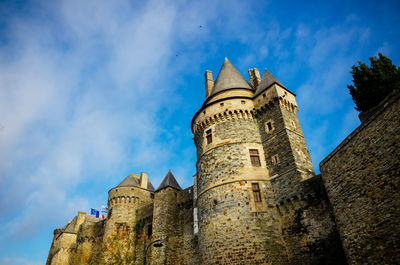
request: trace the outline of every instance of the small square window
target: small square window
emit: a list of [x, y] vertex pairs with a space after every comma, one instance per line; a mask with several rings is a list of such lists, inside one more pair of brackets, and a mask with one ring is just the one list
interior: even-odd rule
[[271, 121], [267, 121], [265, 124], [265, 129], [266, 133], [269, 133], [274, 130], [273, 122], [270, 120]]
[[275, 165], [279, 164], [280, 160], [279, 162], [279, 158], [278, 155], [275, 155], [271, 157], [272, 163]]
[[263, 98], [267, 97], [266, 96], [265, 92], [263, 95]]
[[243, 100], [240, 102], [243, 104], [245, 104], [245, 101]]
[[220, 106], [224, 106], [224, 103], [220, 103]]
[[212, 130], [210, 129], [206, 131], [206, 135], [207, 143], [208, 144], [212, 143]]
[[261, 194], [260, 190], [259, 185], [258, 183], [252, 183], [252, 188], [254, 197], [254, 201], [257, 202], [261, 202]]
[[251, 149], [249, 150], [250, 154], [250, 157], [251, 163], [253, 167], [259, 167], [261, 166], [260, 161], [260, 159], [259, 154], [257, 149]]

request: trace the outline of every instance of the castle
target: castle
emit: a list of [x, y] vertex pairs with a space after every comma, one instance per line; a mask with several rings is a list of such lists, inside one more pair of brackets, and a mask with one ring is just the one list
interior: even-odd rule
[[108, 192], [108, 202], [109, 214], [105, 220], [80, 212], [64, 228], [56, 229], [49, 253], [47, 264], [85, 264], [93, 254], [97, 238], [110, 233], [115, 225], [129, 225], [133, 220], [143, 222], [143, 231], [162, 241], [163, 247], [151, 249], [151, 264], [400, 264], [400, 110], [400, 93], [394, 92], [378, 106], [363, 116], [362, 124], [320, 163], [321, 174], [316, 176], [297, 116], [298, 108], [294, 94], [265, 69], [262, 79], [257, 69], [249, 69], [249, 83], [226, 58], [214, 83], [212, 72], [205, 72], [205, 86], [206, 100], [194, 116], [191, 126], [197, 151], [196, 173], [193, 178], [193, 186], [182, 189], [170, 171], [157, 189], [153, 187], [146, 173], [130, 174], [117, 186]]

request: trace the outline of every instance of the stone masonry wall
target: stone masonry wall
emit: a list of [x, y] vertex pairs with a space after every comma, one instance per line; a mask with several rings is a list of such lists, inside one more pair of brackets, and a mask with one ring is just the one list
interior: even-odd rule
[[178, 217], [177, 196], [179, 191], [170, 187], [168, 187], [156, 192], [154, 200], [153, 230], [153, 235], [155, 239], [160, 239], [164, 246], [160, 248], [154, 248], [152, 254], [154, 264], [180, 264], [181, 258], [179, 251], [179, 238], [181, 227], [177, 225]]
[[136, 218], [137, 210], [142, 207], [146, 205], [151, 204], [153, 200], [152, 197], [153, 192], [137, 187], [115, 187], [109, 191], [109, 195], [108, 204], [109, 211], [105, 228], [105, 235], [111, 233], [115, 224], [118, 223], [127, 225], [132, 226], [136, 222]]
[[[333, 259], [338, 264], [343, 264], [344, 257], [334, 220], [323, 192], [319, 192], [319, 188], [313, 189], [304, 184], [315, 176], [311, 160], [297, 116], [297, 107], [282, 98], [275, 97], [255, 112], [262, 141], [267, 166], [271, 175], [271, 182], [281, 219], [284, 238], [288, 251], [289, 259], [291, 264], [329, 264], [329, 260]], [[274, 88], [279, 92], [281, 88]]]
[[177, 226], [181, 227], [180, 232], [180, 248], [181, 264], [185, 264], [189, 265], [198, 263], [197, 246], [197, 236], [194, 235], [194, 227], [193, 204], [194, 204], [193, 199], [194, 194], [193, 191], [193, 187], [190, 187], [183, 190], [178, 193], [177, 203], [178, 211], [178, 219]]
[[[204, 141], [205, 136], [201, 133], [196, 134], [195, 141], [198, 148], [197, 175], [198, 196], [197, 203], [199, 211], [199, 252], [200, 264], [287, 264], [287, 258], [285, 245], [283, 241], [280, 221], [274, 202], [263, 153], [257, 123], [252, 119], [228, 119], [212, 125], [213, 137], [213, 143], [207, 145]], [[249, 148], [259, 149], [261, 167], [253, 167], [250, 162]], [[262, 194], [262, 202], [254, 202], [252, 187], [252, 183], [258, 183]]]
[[[314, 175], [311, 160], [296, 114], [293, 110], [289, 110], [276, 98], [265, 106], [263, 110], [260, 110], [256, 116], [260, 133], [267, 165], [269, 170], [273, 187], [277, 201], [292, 197], [302, 191], [301, 184], [302, 180]], [[268, 130], [268, 123], [272, 125], [272, 130]]]
[[338, 228], [349, 264], [400, 264], [400, 137], [400, 93], [396, 91], [381, 103], [375, 114], [365, 121], [352, 133], [329, 155], [320, 164], [321, 174], [326, 187], [328, 196], [333, 208]]
[[154, 206], [153, 235], [154, 239], [161, 239], [164, 247], [158, 248], [153, 248], [152, 256], [154, 264], [197, 264], [198, 262], [196, 250], [197, 246], [197, 241], [193, 232], [193, 188], [191, 187], [181, 191], [168, 187], [156, 192], [154, 202]]
[[335, 223], [334, 218], [319, 176], [316, 176], [303, 182], [303, 193], [286, 200], [279, 202], [277, 206], [283, 222], [283, 232], [291, 264], [315, 264], [336, 265], [347, 264]]
[[269, 201], [271, 200], [270, 187], [270, 183], [266, 182], [258, 182], [262, 191], [262, 200], [267, 202], [267, 206], [264, 210], [258, 211], [252, 207], [253, 196], [250, 181], [241, 181], [219, 186], [214, 188], [199, 196], [198, 202], [199, 212], [199, 252], [201, 259], [201, 264], [287, 264], [286, 249], [282, 239], [278, 216], [274, 207]]

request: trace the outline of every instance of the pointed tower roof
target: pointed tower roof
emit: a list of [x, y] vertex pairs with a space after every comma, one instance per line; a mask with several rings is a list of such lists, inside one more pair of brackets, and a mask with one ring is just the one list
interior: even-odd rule
[[158, 191], [167, 187], [171, 187], [176, 189], [178, 190], [182, 190], [182, 189], [173, 175], [170, 169], [169, 171], [165, 177], [164, 178], [157, 190]]
[[235, 88], [241, 88], [253, 90], [249, 83], [246, 80], [232, 64], [225, 56], [225, 59], [216, 80], [212, 91], [210, 95], [210, 96], [222, 91]]
[[283, 87], [284, 88], [286, 88], [283, 84], [278, 81], [266, 68], [265, 71], [263, 75], [260, 83], [256, 90], [255, 95], [256, 96], [261, 93], [270, 86], [275, 83]]
[[[135, 187], [140, 187], [140, 176], [132, 173], [126, 177], [117, 187], [132, 187], [137, 186]], [[147, 183], [147, 189], [153, 191], [155, 190], [153, 186], [149, 180]]]

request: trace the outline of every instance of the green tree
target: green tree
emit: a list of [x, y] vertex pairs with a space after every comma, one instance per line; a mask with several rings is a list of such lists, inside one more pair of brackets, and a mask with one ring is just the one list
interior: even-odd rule
[[352, 67], [351, 73], [353, 77], [353, 85], [348, 85], [352, 98], [356, 105], [355, 109], [359, 111], [366, 111], [377, 105], [382, 100], [392, 91], [400, 86], [400, 67], [395, 66], [390, 59], [379, 53], [379, 59], [375, 56], [369, 58], [371, 66], [366, 65], [364, 62], [358, 61], [358, 66], [354, 65]]

